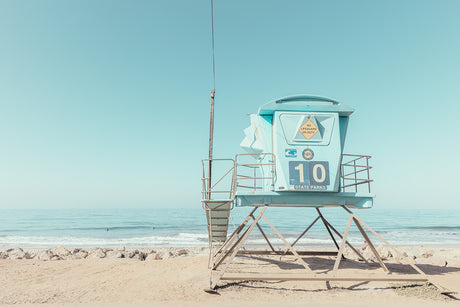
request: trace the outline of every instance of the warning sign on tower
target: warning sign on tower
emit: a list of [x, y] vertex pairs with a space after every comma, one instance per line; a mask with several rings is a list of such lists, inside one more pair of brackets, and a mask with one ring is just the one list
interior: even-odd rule
[[310, 140], [319, 130], [317, 126], [310, 120], [312, 119], [309, 119], [299, 128], [299, 132], [308, 140]]

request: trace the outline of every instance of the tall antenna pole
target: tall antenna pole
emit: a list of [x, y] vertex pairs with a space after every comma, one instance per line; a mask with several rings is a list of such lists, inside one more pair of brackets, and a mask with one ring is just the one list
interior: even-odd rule
[[212, 45], [212, 57], [213, 79], [213, 89], [211, 90], [210, 111], [210, 119], [209, 142], [209, 153], [208, 157], [209, 161], [208, 169], [209, 171], [208, 188], [207, 199], [211, 198], [211, 193], [212, 167], [213, 143], [214, 118], [214, 108], [215, 86], [215, 67], [214, 36], [213, 13], [213, 0], [211, 0], [211, 13]]

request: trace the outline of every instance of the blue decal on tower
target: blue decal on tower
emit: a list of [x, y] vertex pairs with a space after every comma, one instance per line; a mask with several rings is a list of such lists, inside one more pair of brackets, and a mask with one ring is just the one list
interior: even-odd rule
[[285, 157], [292, 158], [298, 157], [297, 156], [297, 149], [285, 149]]

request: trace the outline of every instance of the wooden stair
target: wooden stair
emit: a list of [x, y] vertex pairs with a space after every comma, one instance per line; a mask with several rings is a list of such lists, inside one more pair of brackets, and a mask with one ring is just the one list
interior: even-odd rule
[[206, 200], [203, 201], [206, 212], [207, 223], [209, 239], [210, 245], [214, 245], [213, 246], [222, 244], [226, 240], [227, 236], [230, 211], [233, 206], [233, 200]]

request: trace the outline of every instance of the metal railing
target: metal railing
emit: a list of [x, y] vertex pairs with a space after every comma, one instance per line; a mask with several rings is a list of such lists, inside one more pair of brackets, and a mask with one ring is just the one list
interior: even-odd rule
[[341, 188], [343, 192], [347, 192], [347, 188], [352, 189], [356, 192], [358, 192], [358, 186], [367, 184], [367, 189], [370, 194], [371, 190], [371, 186], [370, 183], [374, 181], [370, 179], [369, 170], [373, 167], [369, 166], [369, 160], [371, 156], [364, 155], [342, 154], [342, 161], [340, 170], [341, 172], [341, 177], [342, 181]]
[[[217, 200], [233, 200], [236, 190], [239, 189], [254, 191], [260, 190], [268, 188], [273, 190], [275, 177], [275, 156], [271, 153], [261, 153], [257, 154], [237, 154], [235, 159], [203, 159], [202, 162], [203, 173], [202, 178], [202, 202]], [[257, 161], [243, 161], [249, 157], [252, 159], [256, 156]], [[232, 165], [224, 166], [225, 163]], [[213, 182], [210, 174], [212, 174]]]
[[[267, 185], [270, 190], [274, 190], [274, 184], [276, 171], [275, 166], [275, 157], [273, 153], [258, 153], [252, 154], [237, 154], [235, 158], [235, 165], [234, 188], [240, 188], [254, 191], [263, 190]], [[240, 161], [248, 157], [252, 159], [256, 158], [259, 161], [255, 162], [251, 161], [252, 162]], [[263, 161], [267, 159], [267, 163]]]
[[[235, 191], [234, 186], [234, 171], [235, 159], [202, 159], [202, 166], [203, 171], [202, 178], [202, 201], [210, 201], [220, 199], [233, 200]], [[213, 179], [218, 179], [214, 181], [211, 180], [211, 173]], [[225, 163], [231, 165], [226, 167], [225, 168]], [[216, 177], [216, 173], [220, 175]]]
[[[212, 159], [211, 164], [209, 159], [202, 159], [203, 170], [202, 183], [202, 201], [224, 200], [233, 201], [235, 196], [236, 190], [256, 191], [261, 190], [274, 190], [274, 184], [276, 176], [276, 168], [275, 157], [273, 153], [260, 153], [256, 154], [237, 154], [234, 159]], [[342, 154], [342, 161], [340, 169], [341, 181], [341, 192], [351, 191], [358, 192], [360, 187], [368, 185], [366, 191], [371, 192], [371, 185], [370, 172], [369, 160], [371, 156], [364, 155]], [[256, 157], [258, 161], [241, 161], [249, 157], [252, 159]], [[211, 182], [211, 178], [210, 173], [212, 173], [212, 178], [217, 179]], [[227, 162], [227, 166], [223, 165]]]

